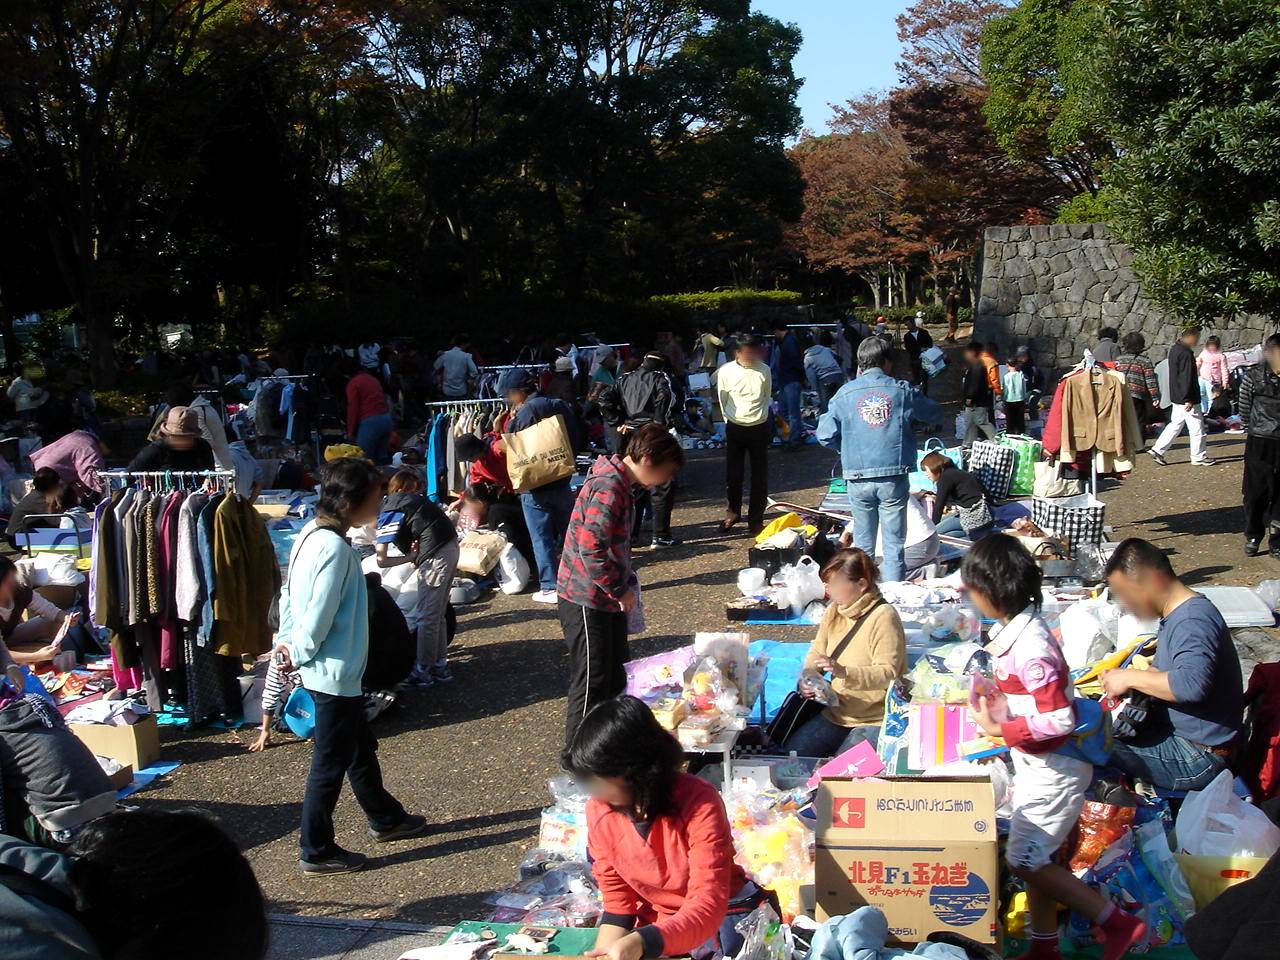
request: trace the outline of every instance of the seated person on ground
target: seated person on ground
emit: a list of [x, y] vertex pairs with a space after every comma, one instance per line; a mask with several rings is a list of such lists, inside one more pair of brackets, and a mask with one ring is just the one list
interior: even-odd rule
[[[960, 468], [949, 458], [934, 450], [923, 458], [922, 465], [935, 482], [936, 490], [932, 519], [938, 534], [976, 541], [994, 530], [994, 521], [983, 490], [976, 477]], [[923, 494], [915, 494], [918, 499]]]
[[31, 491], [15, 504], [8, 523], [7, 532], [11, 540], [18, 534], [44, 527], [59, 527], [59, 520], [53, 517], [40, 515], [60, 514], [76, 503], [75, 494], [67, 488], [54, 468], [42, 467], [35, 472]]
[[[906, 672], [906, 639], [898, 612], [882, 598], [878, 586], [879, 572], [874, 562], [862, 549], [852, 548], [839, 551], [821, 570], [831, 601], [807, 655], [802, 672], [829, 673], [838, 702], [806, 723], [789, 736], [783, 748], [803, 757], [833, 757], [866, 739], [875, 746], [884, 712], [885, 695], [891, 683]], [[799, 689], [803, 695], [813, 697], [813, 688], [802, 683]]]
[[[44, 598], [20, 578], [16, 565], [8, 557], [0, 557], [0, 658], [1, 664], [10, 675], [14, 664], [34, 664], [51, 661], [61, 650], [60, 640], [79, 619], [79, 613], [68, 613]], [[29, 616], [23, 621], [24, 613]]]
[[503, 534], [528, 563], [534, 560], [530, 535], [519, 500], [512, 494], [506, 494], [493, 484], [478, 482], [468, 487], [463, 496], [461, 514], [464, 524], [478, 529], [495, 531]]
[[561, 761], [565, 769], [583, 784], [592, 797], [587, 806], [588, 846], [604, 907], [593, 955], [619, 960], [713, 952], [735, 957], [744, 942], [733, 926], [768, 898], [734, 861], [734, 849], [724, 804], [715, 786], [681, 771], [685, 759], [678, 741], [660, 726], [649, 708], [635, 697], [624, 696], [597, 704], [583, 720]]
[[1150, 670], [1118, 669], [1102, 673], [1102, 689], [1114, 699], [1143, 693], [1153, 701], [1146, 720], [1133, 742], [1116, 742], [1112, 763], [1132, 777], [1166, 790], [1201, 790], [1231, 763], [1243, 718], [1243, 685], [1239, 658], [1224, 620], [1214, 604], [1179, 580], [1163, 551], [1145, 540], [1130, 537], [1117, 547], [1106, 567], [1107, 581], [1113, 598], [1136, 617], [1160, 620], [1155, 657]]

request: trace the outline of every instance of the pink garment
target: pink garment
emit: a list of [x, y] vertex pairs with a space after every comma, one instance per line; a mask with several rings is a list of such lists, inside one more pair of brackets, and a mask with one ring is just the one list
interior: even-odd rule
[[79, 430], [67, 434], [50, 444], [30, 453], [30, 459], [35, 469], [46, 467], [54, 469], [65, 483], [80, 492], [91, 491], [98, 494], [105, 493], [106, 487], [99, 474], [105, 463], [98, 441], [90, 432]]
[[144, 678], [141, 667], [130, 668], [120, 666], [112, 652], [112, 677], [117, 686], [123, 690], [137, 690], [143, 687]]
[[1005, 696], [1009, 717], [1001, 724], [1003, 737], [1011, 748], [1034, 754], [1052, 752], [1062, 745], [1075, 726], [1072, 685], [1069, 670], [1057, 641], [1033, 608], [1028, 607], [1007, 624], [991, 629], [987, 650], [992, 654], [996, 685]]
[[186, 496], [180, 492], [172, 493], [161, 511], [158, 521], [158, 542], [161, 562], [160, 575], [161, 600], [163, 609], [157, 621], [160, 640], [160, 661], [162, 669], [177, 669], [181, 664], [182, 639], [174, 601], [177, 527], [179, 511]]
[[1207, 348], [1197, 358], [1196, 363], [1199, 377], [1211, 384], [1216, 384], [1225, 388], [1228, 382], [1229, 370], [1226, 355], [1220, 351], [1211, 353]]

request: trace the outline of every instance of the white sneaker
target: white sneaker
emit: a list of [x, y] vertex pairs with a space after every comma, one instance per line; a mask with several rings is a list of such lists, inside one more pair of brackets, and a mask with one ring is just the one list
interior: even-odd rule
[[1206, 458], [1206, 459], [1195, 461], [1197, 460], [1190, 461], [1191, 465], [1198, 466], [1211, 466], [1216, 465], [1217, 461], [1212, 459]]
[[558, 604], [558, 596], [556, 590], [541, 590], [533, 594], [531, 598], [533, 602], [542, 604], [553, 605]]

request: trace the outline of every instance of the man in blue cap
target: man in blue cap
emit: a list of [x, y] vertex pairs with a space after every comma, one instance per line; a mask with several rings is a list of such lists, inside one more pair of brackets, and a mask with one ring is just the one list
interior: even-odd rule
[[[531, 536], [540, 589], [533, 596], [534, 602], [551, 605], [557, 604], [556, 584], [560, 557], [574, 501], [569, 479], [565, 478], [519, 494], [523, 512]], [[583, 430], [571, 406], [563, 400], [539, 395], [535, 378], [528, 370], [517, 368], [506, 372], [500, 383], [500, 389], [512, 411], [504, 432], [515, 433], [533, 426], [545, 419], [562, 416], [575, 451], [582, 448]]]

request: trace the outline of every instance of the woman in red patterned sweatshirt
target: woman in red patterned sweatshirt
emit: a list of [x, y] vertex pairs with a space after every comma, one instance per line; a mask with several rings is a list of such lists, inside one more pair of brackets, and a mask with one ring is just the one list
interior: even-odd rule
[[720, 794], [707, 782], [680, 771], [684, 757], [679, 743], [659, 725], [646, 705], [634, 697], [624, 696], [598, 704], [589, 712], [563, 759], [564, 768], [581, 781], [592, 797], [587, 806], [588, 846], [604, 907], [595, 948], [585, 956], [626, 960], [690, 954], [696, 958], [737, 955], [743, 942], [733, 925], [768, 898], [736, 865], [728, 820]]

